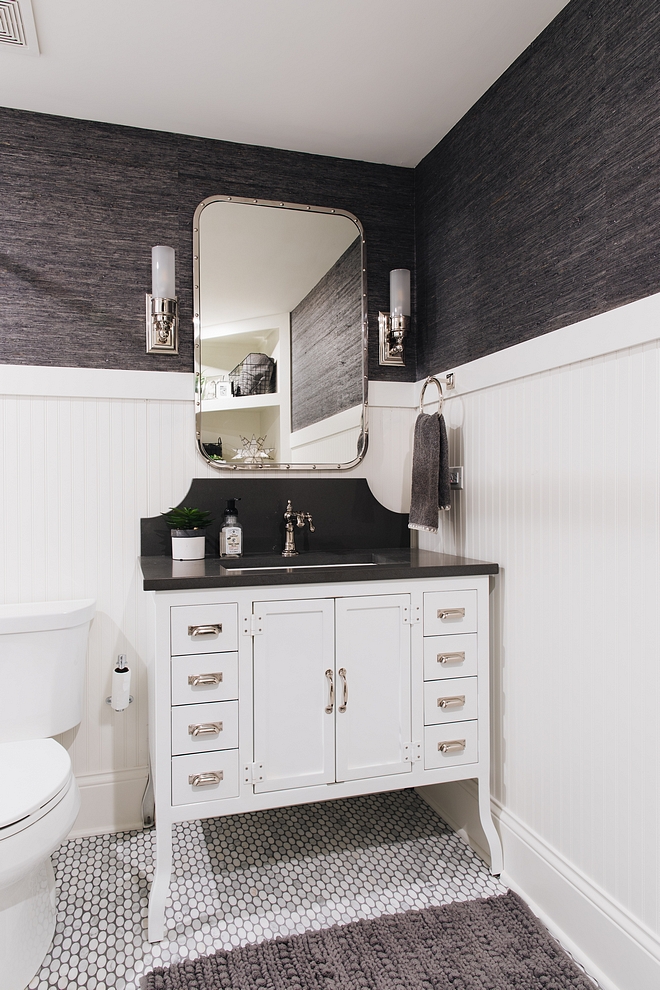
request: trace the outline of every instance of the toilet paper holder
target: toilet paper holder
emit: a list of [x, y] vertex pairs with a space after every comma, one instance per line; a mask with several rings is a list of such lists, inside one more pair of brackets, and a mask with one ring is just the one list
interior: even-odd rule
[[112, 694], [104, 700], [114, 711], [121, 712], [127, 709], [134, 699], [129, 693], [130, 689], [131, 672], [126, 662], [126, 654], [119, 654], [117, 660], [117, 664], [112, 673]]

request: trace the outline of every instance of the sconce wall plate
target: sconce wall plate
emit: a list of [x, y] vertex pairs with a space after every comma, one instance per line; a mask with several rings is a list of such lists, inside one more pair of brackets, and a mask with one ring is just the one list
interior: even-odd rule
[[146, 353], [178, 354], [178, 298], [161, 298], [146, 294]]
[[404, 340], [410, 326], [410, 316], [391, 316], [390, 313], [379, 312], [379, 365], [401, 366], [405, 365], [404, 350]]

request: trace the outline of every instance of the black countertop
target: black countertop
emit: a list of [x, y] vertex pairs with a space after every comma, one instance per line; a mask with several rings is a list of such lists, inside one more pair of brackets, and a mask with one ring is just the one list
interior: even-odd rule
[[147, 591], [164, 591], [273, 585], [355, 582], [496, 574], [499, 570], [498, 564], [424, 550], [395, 548], [393, 549], [302, 553], [293, 558], [285, 558], [280, 555], [247, 554], [234, 560], [212, 557], [194, 561], [176, 561], [168, 556], [144, 556], [139, 558], [143, 576], [143, 588]]

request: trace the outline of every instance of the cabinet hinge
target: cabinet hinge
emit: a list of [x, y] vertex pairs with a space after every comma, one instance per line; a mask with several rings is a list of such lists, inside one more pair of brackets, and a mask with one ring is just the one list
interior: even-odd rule
[[259, 763], [252, 763], [243, 766], [243, 783], [250, 784], [255, 784], [264, 780], [263, 769], [263, 764]]
[[403, 620], [404, 624], [418, 624], [421, 620], [421, 610], [419, 606], [415, 606], [411, 608], [407, 607], [403, 607]]
[[412, 742], [404, 744], [404, 762], [409, 762], [413, 763], [421, 760], [422, 756], [421, 749], [421, 742]]
[[254, 636], [263, 633], [263, 627], [262, 616], [258, 616], [254, 614], [245, 616], [243, 622], [243, 635], [250, 636]]

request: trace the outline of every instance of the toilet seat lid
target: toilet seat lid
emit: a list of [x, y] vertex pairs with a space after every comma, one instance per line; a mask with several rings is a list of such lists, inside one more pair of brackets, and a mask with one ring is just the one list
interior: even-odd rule
[[0, 829], [15, 823], [38, 811], [64, 787], [71, 775], [72, 769], [68, 752], [52, 738], [0, 743]]

